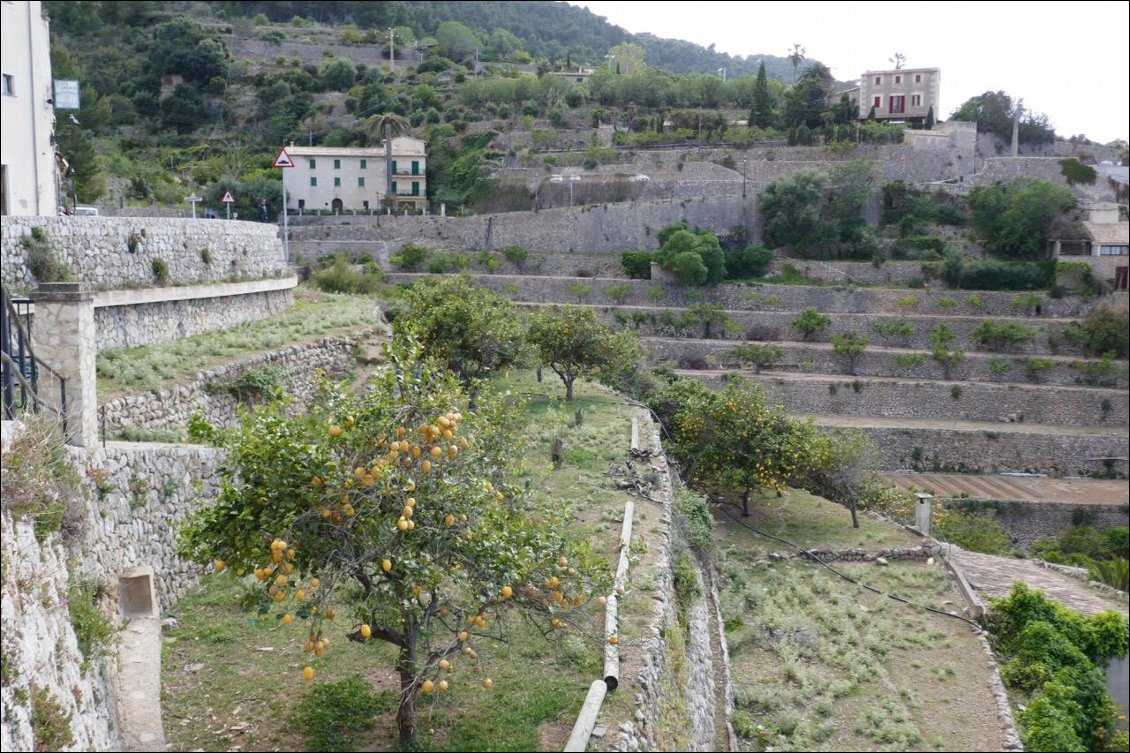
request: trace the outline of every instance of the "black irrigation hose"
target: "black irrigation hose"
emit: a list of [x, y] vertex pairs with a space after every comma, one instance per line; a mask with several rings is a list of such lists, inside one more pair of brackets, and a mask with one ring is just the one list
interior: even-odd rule
[[718, 508], [729, 518], [740, 525], [757, 534], [782, 543], [795, 549], [838, 576], [852, 583], [881, 596], [943, 616], [963, 621], [973, 627], [979, 632], [983, 630], [982, 626], [974, 620], [969, 619], [962, 616], [923, 605], [917, 605], [902, 597], [895, 594], [886, 593], [847, 574], [838, 570], [809, 551], [792, 542], [757, 529], [741, 520], [729, 511], [723, 508]]

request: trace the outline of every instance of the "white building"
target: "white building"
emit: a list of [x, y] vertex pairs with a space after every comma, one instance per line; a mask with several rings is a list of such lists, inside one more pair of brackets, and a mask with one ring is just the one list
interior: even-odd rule
[[2, 74], [0, 158], [0, 215], [51, 216], [58, 214], [58, 204], [55, 155], [53, 143], [54, 116], [48, 21], [42, 15], [41, 2], [10, 2], [5, 0], [2, 5], [0, 64]]
[[[363, 148], [287, 146], [286, 151], [295, 166], [283, 169], [283, 178], [287, 194], [288, 209], [333, 211], [352, 210], [383, 210], [386, 192], [393, 197], [390, 205], [393, 212], [422, 212], [426, 206], [426, 154], [424, 141], [408, 137], [398, 137], [391, 140], [391, 156], [386, 155], [384, 146]], [[390, 163], [386, 171], [386, 157]]]

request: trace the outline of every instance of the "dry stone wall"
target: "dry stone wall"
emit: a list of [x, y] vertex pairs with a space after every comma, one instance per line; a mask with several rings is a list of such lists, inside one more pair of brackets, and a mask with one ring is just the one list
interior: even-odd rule
[[[4, 680], [0, 690], [2, 750], [58, 750], [64, 746], [73, 750], [122, 750], [122, 744], [110, 679], [105, 664], [97, 660], [84, 669], [84, 659], [77, 642], [68, 607], [71, 576], [67, 569], [71, 553], [53, 536], [40, 543], [30, 521], [14, 521], [5, 510], [2, 525], [2, 553], [4, 562], [1, 643], [2, 647]], [[48, 726], [56, 733], [53, 737], [48, 734]]]
[[[856, 358], [854, 377], [894, 377], [910, 380], [942, 379], [944, 375], [942, 367], [926, 351], [900, 351], [869, 349]], [[718, 340], [695, 340], [652, 338], [643, 343], [653, 363], [670, 362], [684, 365], [702, 361], [724, 366], [735, 363], [728, 353], [734, 346], [734, 342]], [[979, 353], [966, 353], [961, 363], [950, 369], [949, 380], [1010, 383], [1024, 380], [1029, 367], [1026, 356], [1004, 356]], [[779, 347], [784, 352], [778, 367], [808, 374], [847, 374], [848, 366], [846, 361], [834, 353], [830, 345], [822, 343], [780, 343]], [[1098, 363], [1059, 358], [1050, 360], [1050, 366], [1037, 372], [1035, 377], [1041, 385], [1076, 386], [1093, 379], [1080, 368], [1080, 364]], [[1114, 364], [1121, 369], [1112, 374], [1106, 387], [1127, 389], [1126, 364]], [[1002, 375], [995, 370], [1001, 362], [1009, 364], [1010, 372]], [[901, 359], [914, 358], [913, 362]]]
[[1098, 528], [1124, 527], [1130, 524], [1127, 505], [1074, 505], [1051, 502], [953, 499], [935, 500], [949, 509], [967, 509], [990, 512], [1014, 542], [1026, 550], [1029, 545], [1041, 539], [1056, 537], [1081, 521]]
[[140, 217], [5, 217], [0, 226], [3, 283], [15, 290], [29, 290], [37, 284], [29, 265], [29, 250], [21, 239], [31, 237], [33, 228], [41, 229], [51, 253], [68, 268], [70, 277], [100, 290], [158, 285], [153, 263], [159, 259], [167, 269], [167, 284], [178, 285], [281, 276], [285, 269], [278, 227], [272, 224], [248, 222]]
[[[1121, 437], [1014, 432], [1002, 426], [1001, 431], [962, 431], [950, 429], [920, 428], [859, 427], [880, 451], [882, 469], [908, 469], [936, 472], [966, 472], [989, 473], [1016, 472], [1043, 473], [1055, 476], [1102, 476], [1111, 471], [1125, 477], [1128, 471], [1127, 456], [1130, 451], [1126, 437]], [[1108, 470], [1103, 458], [1115, 458]]]
[[[225, 295], [123, 303], [116, 305], [99, 305], [99, 296], [95, 296], [95, 325], [99, 350], [115, 347], [130, 347], [178, 340], [193, 335], [225, 329], [285, 312], [293, 302], [293, 287], [298, 283], [294, 277], [274, 280], [206, 286], [207, 289], [160, 289], [164, 291], [193, 293], [199, 296], [218, 289], [232, 294]], [[114, 291], [127, 300], [134, 291]]]
[[[800, 286], [752, 283], [734, 283], [694, 288], [650, 280], [632, 280], [601, 278], [580, 280], [564, 277], [475, 274], [475, 281], [513, 299], [534, 303], [612, 303], [612, 299], [598, 297], [605, 286], [627, 286], [616, 301], [619, 305], [688, 307], [697, 303], [716, 303], [735, 311], [798, 311], [812, 306], [826, 314], [846, 313], [901, 316], [919, 315], [940, 316], [1017, 316], [1020, 311], [1017, 293], [997, 291], [908, 290], [843, 286]], [[1039, 301], [1041, 315], [1035, 319], [1080, 316], [1089, 307], [1077, 299], [1041, 297]], [[410, 283], [427, 275], [396, 272], [387, 276], [390, 283]], [[578, 295], [578, 285], [590, 288], [586, 295]]]
[[[785, 375], [761, 374], [748, 377], [765, 386], [771, 401], [783, 405], [796, 414], [873, 416], [938, 420], [998, 421], [1005, 423], [1126, 426], [1130, 409], [1127, 391], [1074, 388], [1050, 388], [1031, 385], [1004, 385], [969, 382], [961, 385], [955, 394], [953, 383], [925, 380], [864, 379], [834, 376], [794, 378]], [[725, 383], [722, 372], [699, 377], [719, 390]]]
[[341, 378], [355, 363], [354, 350], [358, 343], [372, 333], [362, 335], [329, 337], [311, 344], [301, 344], [251, 357], [242, 361], [199, 372], [185, 384], [117, 398], [101, 406], [101, 415], [107, 433], [113, 435], [127, 429], [184, 431], [192, 414], [199, 412], [210, 423], [217, 426], [234, 426], [238, 402], [226, 387], [242, 375], [263, 368], [279, 369], [278, 384], [304, 404], [315, 392], [315, 388], [323, 373], [332, 378]]

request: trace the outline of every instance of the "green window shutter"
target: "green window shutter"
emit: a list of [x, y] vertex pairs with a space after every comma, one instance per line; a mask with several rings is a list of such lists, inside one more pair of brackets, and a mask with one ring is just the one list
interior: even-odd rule
[[418, 196], [420, 195], [419, 191], [420, 185], [418, 181], [413, 181], [411, 185], [411, 196]]
[[334, 159], [334, 169], [340, 169], [341, 167], [341, 160], [339, 159]]
[[317, 186], [317, 177], [315, 176], [311, 176], [310, 179], [310, 186]]
[[309, 169], [316, 169], [316, 159], [312, 158], [311, 157], [308, 161]]
[[411, 164], [411, 169], [412, 175], [419, 175], [419, 161], [413, 160]]
[[360, 169], [365, 170], [363, 169], [367, 169], [367, 160], [365, 159], [361, 159], [360, 162]]
[[397, 186], [397, 182], [392, 180], [390, 189], [390, 193], [394, 195], [398, 192]]
[[341, 178], [339, 177], [335, 177], [334, 180], [334, 186], [336, 187], [340, 187], [341, 185]]
[[397, 174], [397, 164], [396, 160], [392, 160], [391, 163], [391, 172], [393, 175]]
[[358, 187], [362, 187], [362, 189], [365, 185], [365, 178], [363, 177], [359, 177], [358, 180]]

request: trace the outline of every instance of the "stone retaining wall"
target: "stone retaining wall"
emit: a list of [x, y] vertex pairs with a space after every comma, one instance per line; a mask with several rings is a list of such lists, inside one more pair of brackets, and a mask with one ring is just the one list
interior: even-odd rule
[[1099, 528], [1130, 526], [1130, 508], [1126, 505], [1074, 505], [1050, 502], [955, 499], [938, 498], [935, 502], [949, 509], [963, 509], [991, 513], [1008, 535], [1010, 539], [1024, 550], [1031, 544], [1043, 538], [1053, 538], [1080, 522]]
[[[20, 217], [4, 216], [0, 228], [0, 250], [3, 283], [16, 291], [32, 289], [37, 283], [29, 267], [29, 250], [21, 239], [31, 237], [33, 228], [41, 228], [50, 252], [67, 267], [71, 279], [102, 289], [188, 284], [283, 276], [285, 267], [278, 227], [271, 224], [250, 222], [139, 217]], [[167, 282], [158, 281], [154, 268], [157, 259], [167, 267]]]
[[[177, 340], [193, 335], [225, 329], [285, 312], [293, 302], [293, 290], [298, 280], [292, 276], [283, 279], [178, 288], [114, 291], [95, 295], [95, 323], [98, 350], [115, 347], [130, 347]], [[168, 296], [161, 301], [156, 294]]]
[[[944, 378], [943, 368], [927, 352], [869, 349], [857, 357], [854, 377], [894, 377], [906, 380], [935, 380]], [[728, 354], [734, 346], [733, 341], [648, 338], [642, 342], [652, 363], [668, 362], [688, 368], [695, 362], [711, 359], [719, 366], [737, 365]], [[980, 353], [967, 353], [961, 363], [950, 369], [949, 380], [962, 382], [1023, 383], [1029, 369], [1026, 356], [993, 355]], [[783, 353], [778, 368], [809, 374], [848, 375], [847, 362], [834, 353], [830, 345], [819, 343], [806, 344], [789, 342], [776, 344]], [[1052, 366], [1037, 372], [1038, 383], [1042, 385], [1071, 386], [1086, 385], [1089, 377], [1080, 370], [1080, 364], [1093, 364], [1098, 362], [1068, 359], [1052, 359]], [[1104, 383], [1103, 388], [1127, 389], [1126, 362], [1115, 362], [1109, 385]], [[1011, 370], [1003, 375], [993, 369], [1003, 361], [1011, 363]], [[899, 363], [896, 358], [920, 357], [921, 363]]]
[[[4, 564], [2, 624], [3, 683], [0, 689], [3, 719], [0, 729], [3, 751], [59, 750], [63, 744], [70, 750], [123, 750], [112, 684], [104, 661], [93, 661], [84, 671], [84, 659], [77, 642], [68, 607], [70, 579], [75, 576], [67, 572], [71, 554], [54, 535], [42, 543], [36, 539], [34, 524], [28, 521], [15, 522], [5, 510], [2, 525], [2, 560]], [[33, 723], [33, 697], [56, 703], [58, 710]], [[53, 741], [36, 736], [36, 728], [50, 723], [57, 731], [58, 738]]]
[[[1127, 391], [1115, 390], [1060, 388], [1030, 385], [1001, 385], [982, 383], [962, 383], [955, 398], [954, 384], [932, 380], [908, 381], [843, 377], [797, 378], [776, 374], [748, 375], [766, 388], [771, 401], [783, 405], [792, 414], [842, 415], [912, 418], [931, 420], [994, 420], [1035, 424], [1127, 426], [1130, 410]], [[724, 385], [723, 372], [698, 378], [719, 389]]]
[[102, 405], [100, 414], [108, 434], [114, 434], [125, 429], [184, 431], [193, 413], [200, 412], [207, 421], [218, 426], [234, 426], [238, 402], [224, 387], [240, 376], [254, 370], [268, 367], [281, 369], [279, 384], [303, 404], [315, 393], [315, 388], [323, 373], [335, 379], [341, 378], [354, 365], [354, 350], [360, 341], [371, 336], [372, 332], [354, 336], [334, 336], [313, 343], [295, 345], [200, 372], [186, 384], [117, 398]]
[[1113, 462], [1112, 470], [1124, 477], [1128, 474], [1127, 456], [1130, 451], [1126, 437], [1096, 436], [1013, 432], [1002, 426], [1002, 431], [967, 431], [919, 427], [915, 428], [858, 427], [880, 451], [882, 470], [914, 470], [936, 472], [966, 472], [989, 473], [1016, 472], [1044, 473], [1055, 476], [1103, 475], [1108, 471], [1101, 458], [1122, 458]]
[[[831, 314], [828, 327], [809, 336], [808, 342], [827, 343], [837, 334], [857, 333], [867, 339], [870, 347], [882, 346], [913, 349], [930, 350], [930, 332], [941, 324], [948, 327], [955, 337], [954, 345], [966, 351], [989, 353], [990, 349], [973, 338], [974, 331], [985, 322], [1015, 324], [1033, 330], [1032, 341], [1011, 346], [994, 355], [1005, 357], [1045, 354], [1050, 351], [1062, 356], [1073, 355], [1083, 358], [1083, 349], [1066, 341], [1062, 333], [1073, 322], [1063, 319], [1039, 318], [904, 316], [857, 314]], [[751, 340], [773, 342], [803, 340], [803, 334], [790, 323], [797, 318], [797, 312], [743, 311], [727, 311], [728, 325], [723, 326], [713, 321], [710, 331], [710, 338], [737, 341]], [[677, 337], [702, 338], [707, 334], [703, 323], [678, 326], [679, 318], [687, 313], [687, 309], [653, 308], [644, 313], [639, 309], [602, 306], [597, 311], [609, 324], [632, 329], [642, 337]], [[907, 336], [881, 336], [873, 328], [897, 323], [911, 326], [914, 334]], [[599, 300], [608, 296], [595, 288], [589, 299]]]
[[[626, 286], [625, 294], [617, 301], [620, 305], [685, 307], [697, 303], [717, 303], [729, 310], [766, 311], [798, 311], [812, 306], [826, 314], [849, 313], [900, 316], [921, 315], [940, 316], [1016, 316], [1027, 311], [1018, 307], [1018, 293], [1002, 291], [907, 290], [842, 286], [801, 286], [748, 283], [736, 283], [692, 288], [649, 280], [598, 278], [581, 280], [565, 277], [472, 274], [475, 282], [516, 300], [534, 303], [601, 303], [598, 293], [607, 286]], [[1091, 307], [1077, 299], [1054, 299], [1044, 296], [1039, 299], [1041, 315], [1033, 319], [1079, 316]], [[390, 283], [410, 283], [427, 275], [396, 272], [386, 275]], [[576, 285], [587, 287], [591, 290], [587, 296], [578, 296]]]

